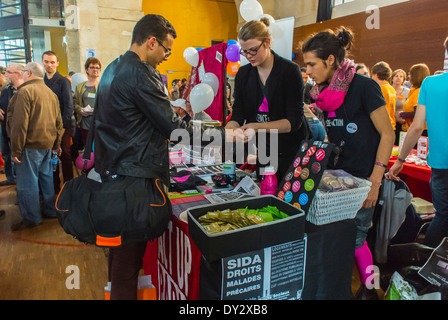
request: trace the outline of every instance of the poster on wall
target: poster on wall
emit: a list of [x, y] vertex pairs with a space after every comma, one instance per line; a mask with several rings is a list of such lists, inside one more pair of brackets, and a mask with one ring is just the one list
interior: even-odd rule
[[278, 245], [271, 247], [222, 259], [222, 281], [221, 300], [296, 300], [301, 299], [304, 283], [306, 248], [306, 236], [304, 239]]

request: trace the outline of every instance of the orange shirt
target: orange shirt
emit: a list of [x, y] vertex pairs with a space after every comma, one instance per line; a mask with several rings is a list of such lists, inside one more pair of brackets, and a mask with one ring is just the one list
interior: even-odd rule
[[395, 130], [396, 126], [395, 113], [396, 99], [397, 99], [395, 90], [387, 81], [383, 81], [380, 85], [384, 98], [386, 101], [386, 106], [390, 119], [392, 125], [394, 130]]

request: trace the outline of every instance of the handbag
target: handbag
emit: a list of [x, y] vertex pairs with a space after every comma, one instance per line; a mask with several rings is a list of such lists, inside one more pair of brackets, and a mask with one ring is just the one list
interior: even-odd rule
[[152, 240], [162, 235], [168, 225], [172, 212], [172, 207], [165, 190], [165, 185], [158, 179], [116, 175], [104, 181], [99, 181], [89, 178], [87, 174], [86, 165], [90, 159], [95, 116], [86, 143], [84, 155], [85, 165], [81, 175], [65, 183], [56, 199], [55, 205], [59, 222], [65, 232], [81, 242], [87, 244], [92, 244], [103, 247], [119, 247], [134, 242]]

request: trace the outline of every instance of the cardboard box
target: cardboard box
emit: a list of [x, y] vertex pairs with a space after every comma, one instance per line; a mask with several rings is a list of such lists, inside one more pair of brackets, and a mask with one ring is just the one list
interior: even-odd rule
[[[225, 257], [270, 247], [284, 243], [302, 239], [304, 235], [305, 225], [305, 215], [304, 211], [271, 195], [254, 197], [214, 204], [195, 207], [188, 210], [188, 222], [189, 234], [192, 239], [207, 261], [215, 261]], [[267, 206], [274, 206], [291, 217], [283, 219], [230, 231], [217, 234], [208, 234], [196, 219], [211, 211], [231, 209], [242, 209], [246, 207], [250, 209], [260, 209]]]

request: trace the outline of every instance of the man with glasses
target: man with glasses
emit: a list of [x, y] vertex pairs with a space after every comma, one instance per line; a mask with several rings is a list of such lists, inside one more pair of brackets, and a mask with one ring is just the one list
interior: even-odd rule
[[65, 130], [62, 138], [61, 147], [62, 152], [58, 155], [61, 161], [61, 166], [57, 165], [57, 169], [54, 173], [54, 184], [55, 194], [58, 194], [61, 186], [61, 183], [59, 173], [59, 167], [62, 167], [62, 173], [65, 183], [73, 178], [73, 165], [70, 146], [71, 146], [71, 140], [76, 121], [75, 121], [73, 100], [72, 93], [71, 84], [69, 80], [60, 74], [57, 70], [59, 63], [57, 55], [52, 51], [47, 51], [43, 53], [42, 59], [42, 63], [46, 71], [44, 79], [45, 84], [57, 95], [59, 102], [63, 124]]
[[8, 85], [2, 92], [0, 99], [0, 119], [2, 120], [0, 145], [1, 155], [4, 162], [4, 167], [6, 180], [0, 182], [0, 186], [15, 185], [15, 173], [14, 164], [11, 159], [10, 140], [6, 130], [7, 112], [8, 105], [10, 100], [16, 92], [19, 86], [23, 84], [23, 80], [21, 71], [25, 68], [20, 64], [10, 64], [6, 70], [5, 76], [8, 81]]
[[[94, 151], [95, 169], [101, 176], [103, 182], [122, 176], [131, 176], [145, 179], [145, 186], [151, 187], [158, 181], [166, 186], [170, 184], [169, 171], [168, 144], [172, 131], [179, 128], [191, 130], [174, 111], [167, 96], [162, 78], [156, 68], [170, 56], [172, 47], [177, 34], [170, 22], [160, 15], [149, 14], [145, 16], [135, 25], [130, 49], [110, 64], [105, 70], [99, 84], [94, 111], [94, 120], [95, 146]], [[138, 274], [142, 264], [148, 239], [142, 237], [141, 241], [109, 249], [109, 278], [112, 284], [111, 299], [137, 299], [137, 288]], [[158, 218], [151, 224], [149, 233], [157, 237], [166, 231], [172, 211], [169, 201], [159, 207], [150, 207], [151, 213]], [[159, 197], [166, 192], [164, 188], [160, 188], [160, 192], [152, 196]]]
[[[19, 205], [22, 221], [11, 226], [12, 232], [35, 227], [41, 224], [43, 216], [51, 218], [56, 218], [54, 187], [53, 189], [53, 174], [51, 162], [52, 151], [59, 152], [63, 128], [58, 99], [56, 95], [43, 82], [44, 71], [41, 65], [31, 61], [21, 72], [24, 82], [19, 88], [10, 101], [8, 108], [7, 130], [11, 143], [11, 157], [15, 164], [17, 197]], [[43, 213], [41, 213], [40, 194], [43, 200], [42, 205]]]

